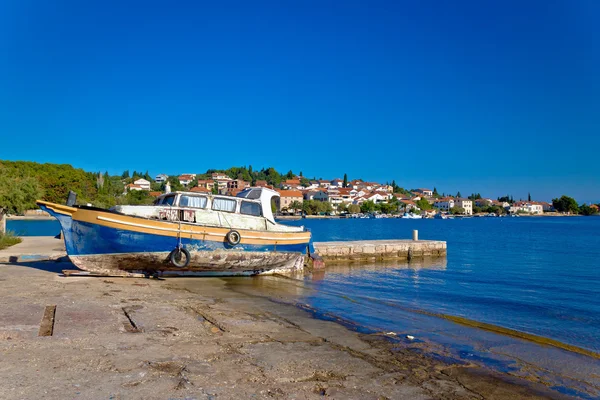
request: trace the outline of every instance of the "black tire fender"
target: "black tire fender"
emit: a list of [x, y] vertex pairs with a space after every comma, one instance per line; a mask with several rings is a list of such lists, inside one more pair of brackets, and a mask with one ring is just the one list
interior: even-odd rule
[[182, 247], [183, 248], [177, 248], [172, 251], [169, 256], [170, 261], [175, 267], [183, 268], [187, 267], [191, 259], [189, 251]]
[[226, 234], [225, 238], [228, 243], [232, 246], [239, 244], [241, 240], [241, 236], [238, 231], [234, 230], [231, 230]]

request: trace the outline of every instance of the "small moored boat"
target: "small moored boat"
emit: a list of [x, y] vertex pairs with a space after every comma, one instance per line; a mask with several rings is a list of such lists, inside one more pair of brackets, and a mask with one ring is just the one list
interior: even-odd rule
[[302, 227], [289, 226], [276, 223], [271, 208], [271, 199], [280, 194], [267, 188], [250, 188], [241, 192], [235, 197], [189, 192], [174, 192], [161, 195], [152, 205], [140, 206], [123, 205], [114, 207], [109, 210], [85, 206], [63, 205], [42, 201], [36, 203], [60, 222], [64, 237], [67, 253], [74, 264], [81, 269], [103, 275], [129, 275], [133, 273], [172, 275], [251, 275], [295, 269], [302, 267], [311, 236], [310, 232]]

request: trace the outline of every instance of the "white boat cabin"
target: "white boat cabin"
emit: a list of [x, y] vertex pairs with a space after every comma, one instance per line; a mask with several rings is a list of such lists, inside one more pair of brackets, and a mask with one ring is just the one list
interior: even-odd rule
[[301, 232], [305, 228], [279, 224], [275, 222], [271, 207], [271, 199], [280, 193], [266, 188], [249, 188], [239, 192], [236, 197], [193, 192], [173, 192], [164, 194], [158, 197], [151, 206], [136, 206], [128, 205], [116, 206], [110, 209], [119, 213], [138, 217], [202, 225], [224, 227], [235, 229], [244, 229], [285, 232]]

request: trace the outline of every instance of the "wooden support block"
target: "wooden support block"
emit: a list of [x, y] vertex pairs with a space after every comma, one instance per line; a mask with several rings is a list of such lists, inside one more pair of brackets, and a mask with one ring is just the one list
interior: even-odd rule
[[50, 306], [46, 306], [40, 325], [38, 336], [53, 336], [53, 330], [54, 326], [55, 318], [56, 305], [52, 305]]

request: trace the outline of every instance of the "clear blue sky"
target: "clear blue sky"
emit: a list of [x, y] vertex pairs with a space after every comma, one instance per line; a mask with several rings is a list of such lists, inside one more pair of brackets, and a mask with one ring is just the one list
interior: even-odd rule
[[151, 174], [193, 172], [244, 165], [268, 167], [325, 178], [342, 177], [345, 172], [352, 178], [395, 182], [406, 187], [437, 187], [440, 192], [469, 194], [474, 190], [493, 197], [506, 193], [525, 198], [528, 192], [540, 200], [568, 193], [580, 201], [600, 200], [598, 153], [600, 145], [600, 7], [599, 1], [342, 1], [187, 1], [51, 1], [3, 0], [0, 5], [0, 159], [66, 163], [92, 171], [149, 170]]

